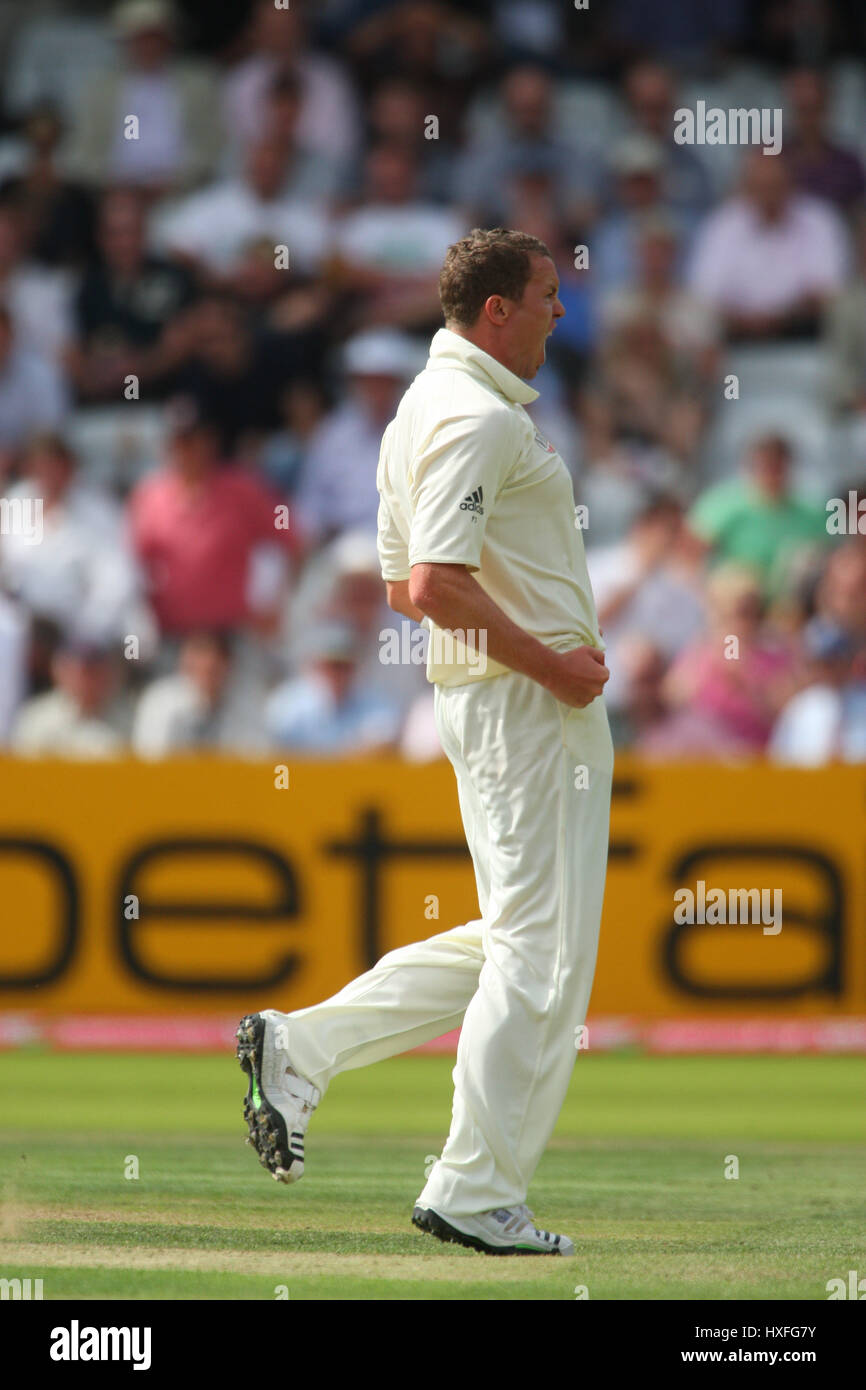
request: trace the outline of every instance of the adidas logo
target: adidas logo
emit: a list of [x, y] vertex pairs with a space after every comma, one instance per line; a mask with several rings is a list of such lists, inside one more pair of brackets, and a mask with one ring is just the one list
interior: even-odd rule
[[464, 499], [460, 506], [460, 510], [475, 512], [479, 514], [483, 514], [483, 488], [480, 486]]

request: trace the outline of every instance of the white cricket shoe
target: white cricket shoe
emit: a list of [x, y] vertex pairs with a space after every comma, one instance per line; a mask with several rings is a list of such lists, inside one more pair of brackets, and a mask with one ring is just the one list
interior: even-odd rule
[[574, 1243], [568, 1237], [535, 1228], [533, 1214], [526, 1205], [513, 1208], [500, 1208], [469, 1217], [446, 1217], [431, 1208], [415, 1206], [412, 1218], [413, 1224], [447, 1243], [456, 1243], [493, 1255], [547, 1255], [574, 1256]]
[[320, 1091], [296, 1072], [286, 1051], [277, 1045], [277, 1026], [284, 1017], [274, 1009], [243, 1017], [237, 1028], [237, 1056], [242, 1068], [249, 1076], [249, 1087], [244, 1103], [244, 1115], [249, 1131], [247, 1142], [256, 1150], [260, 1161], [276, 1180], [291, 1183], [301, 1179], [304, 1171], [304, 1136], [311, 1117], [321, 1098]]

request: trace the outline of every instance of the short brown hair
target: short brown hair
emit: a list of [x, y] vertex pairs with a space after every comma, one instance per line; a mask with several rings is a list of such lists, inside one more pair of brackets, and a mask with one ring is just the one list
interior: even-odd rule
[[541, 240], [527, 233], [502, 228], [476, 229], [448, 248], [439, 280], [439, 295], [446, 323], [452, 322], [462, 327], [469, 327], [475, 324], [487, 299], [492, 295], [499, 295], [517, 301], [521, 299], [532, 272], [531, 255], [551, 257], [550, 251]]

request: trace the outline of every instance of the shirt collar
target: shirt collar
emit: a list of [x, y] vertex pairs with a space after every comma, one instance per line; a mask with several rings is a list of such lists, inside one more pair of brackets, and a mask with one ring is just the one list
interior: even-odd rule
[[537, 399], [539, 393], [492, 356], [460, 335], [445, 327], [436, 332], [431, 343], [427, 370], [457, 365], [466, 370], [477, 379], [490, 384], [510, 401], [526, 405]]

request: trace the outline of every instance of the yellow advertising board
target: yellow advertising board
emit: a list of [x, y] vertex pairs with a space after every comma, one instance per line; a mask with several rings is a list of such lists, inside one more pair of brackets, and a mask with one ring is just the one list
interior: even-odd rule
[[[295, 1009], [327, 996], [392, 948], [477, 916], [473, 876], [461, 829], [453, 777], [446, 762], [418, 768], [387, 759], [332, 763], [293, 761], [283, 788], [272, 764], [190, 759], [151, 764], [129, 761], [97, 765], [0, 760], [3, 792], [0, 814], [0, 1010], [62, 1014], [234, 1013], [265, 1006]], [[842, 1016], [866, 1015], [866, 768], [835, 767], [813, 772], [762, 766], [646, 765], [618, 759], [606, 904], [591, 1014], [655, 1019], [764, 1014]], [[757, 889], [781, 896], [781, 925], [676, 921], [677, 894], [699, 892]]]

